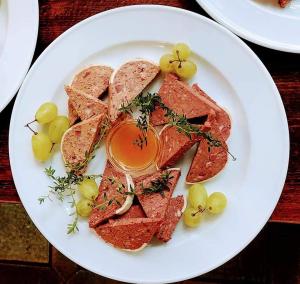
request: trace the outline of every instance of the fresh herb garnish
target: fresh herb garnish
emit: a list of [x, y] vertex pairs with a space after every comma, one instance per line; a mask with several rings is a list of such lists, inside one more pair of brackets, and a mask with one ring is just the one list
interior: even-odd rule
[[169, 187], [170, 181], [173, 177], [169, 171], [164, 172], [166, 173], [162, 173], [160, 177], [150, 182], [151, 186], [145, 187], [142, 184], [142, 193], [146, 195], [149, 194], [158, 193], [162, 195], [164, 198], [164, 191], [168, 191], [170, 190]]
[[[149, 122], [149, 115], [154, 111], [156, 107], [160, 107], [165, 111], [165, 115], [168, 119], [168, 124], [176, 127], [178, 132], [187, 135], [191, 140], [193, 137], [193, 135], [202, 137], [207, 140], [209, 147], [224, 147], [220, 141], [212, 136], [210, 132], [203, 131], [198, 127], [190, 123], [185, 115], [176, 114], [173, 110], [168, 107], [161, 101], [161, 97], [157, 94], [148, 92], [147, 94], [140, 93], [134, 100], [126, 105], [124, 104], [121, 106], [120, 111], [132, 115], [134, 108], [136, 108], [142, 113], [137, 120], [137, 125], [145, 134], [147, 130]], [[133, 142], [142, 148], [145, 143], [147, 143], [147, 138], [145, 139], [140, 139]], [[233, 160], [237, 159], [227, 150], [228, 153], [232, 156]]]
[[95, 179], [103, 176], [101, 175], [78, 175], [73, 171], [67, 172], [66, 176], [55, 176], [55, 170], [50, 166], [49, 168], [45, 168], [45, 174], [52, 180], [53, 184], [49, 187], [50, 189], [47, 195], [42, 196], [37, 199], [41, 205], [47, 199], [52, 201], [51, 197], [52, 195], [62, 202], [63, 202], [66, 197], [71, 197], [72, 201], [70, 201], [71, 207], [75, 209], [71, 216], [75, 215], [73, 221], [70, 225], [69, 223], [67, 232], [68, 234], [77, 232], [78, 230], [77, 224], [78, 220], [78, 216], [76, 211], [75, 194], [76, 190], [75, 186], [82, 182], [84, 178]]

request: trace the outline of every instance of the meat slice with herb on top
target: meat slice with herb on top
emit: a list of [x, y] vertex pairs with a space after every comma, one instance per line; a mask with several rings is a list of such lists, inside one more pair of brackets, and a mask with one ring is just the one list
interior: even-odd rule
[[101, 114], [93, 117], [89, 119], [75, 125], [68, 129], [64, 134], [62, 138], [61, 147], [62, 156], [65, 163], [69, 169], [74, 171], [79, 174], [85, 171], [89, 160], [89, 156], [95, 144], [98, 142], [100, 129], [105, 120], [105, 116]]
[[[99, 98], [107, 89], [109, 85], [109, 80], [112, 73], [113, 69], [110, 67], [102, 65], [98, 65], [96, 66], [92, 66], [84, 69], [75, 76], [71, 84], [71, 87], [76, 89], [84, 93], [95, 98]], [[79, 118], [75, 108], [73, 104], [72, 104], [69, 99], [68, 105], [69, 121], [72, 126]]]
[[131, 251], [135, 251], [143, 249], [151, 240], [158, 229], [161, 223], [161, 219], [149, 218], [131, 218], [127, 219], [123, 219], [117, 220], [113, 222], [98, 226], [95, 230], [98, 235], [105, 241], [109, 243], [118, 248]]
[[[190, 86], [185, 82], [179, 80], [177, 76], [171, 73], [167, 73], [165, 77], [163, 83], [160, 88], [158, 95], [159, 95], [163, 104], [170, 109], [172, 109], [176, 114], [181, 115], [185, 115], [189, 119], [204, 116], [209, 114], [211, 110], [215, 108], [215, 104], [209, 101], [207, 98], [198, 96]], [[150, 116], [150, 121], [154, 126], [161, 125], [167, 123], [169, 119], [165, 115], [165, 111], [161, 107], [157, 106]]]
[[152, 174], [140, 177], [135, 179], [135, 192], [142, 207], [145, 213], [148, 218], [157, 218], [161, 219], [164, 218], [169, 201], [176, 186], [178, 180], [180, 176], [180, 169], [169, 169], [162, 171], [160, 170]]
[[170, 199], [170, 201], [163, 221], [156, 235], [159, 240], [166, 242], [170, 240], [178, 222], [179, 222], [183, 212], [185, 204], [184, 197], [181, 195]]
[[137, 60], [132, 60], [122, 65], [119, 69], [115, 70], [111, 77], [110, 81], [109, 90], [109, 114], [112, 121], [116, 120], [120, 114], [120, 109], [125, 103], [125, 105], [129, 103], [145, 89], [150, 83], [156, 77], [160, 70], [159, 66], [149, 61], [142, 59], [135, 59]]
[[125, 174], [121, 172], [116, 170], [108, 160], [106, 165], [99, 188], [99, 194], [97, 198], [96, 206], [93, 210], [89, 218], [89, 226], [93, 228], [108, 219], [116, 215], [118, 211], [124, 204], [127, 198], [126, 192], [128, 191], [128, 182]]
[[72, 87], [66, 85], [65, 90], [69, 97], [69, 101], [72, 105], [77, 114], [80, 118], [82, 121], [88, 119], [94, 115], [105, 114], [107, 113], [107, 104], [94, 97]]
[[225, 166], [227, 162], [228, 158], [228, 148], [225, 141], [224, 141], [219, 137], [216, 138], [221, 142], [222, 146], [216, 147], [218, 146], [210, 146], [205, 139], [202, 139], [199, 144], [188, 173], [186, 179], [186, 183], [193, 183], [202, 182], [211, 178], [218, 174]]

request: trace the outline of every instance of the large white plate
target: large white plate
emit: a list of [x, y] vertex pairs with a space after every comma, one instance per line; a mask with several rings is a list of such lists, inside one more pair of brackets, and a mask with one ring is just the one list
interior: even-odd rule
[[200, 5], [205, 9], [207, 13], [220, 23], [225, 26], [238, 35], [252, 42], [273, 49], [289, 52], [300, 53], [300, 37], [298, 36], [300, 33], [300, 0], [293, 0], [284, 8], [279, 7], [277, 0], [229, 0], [197, 0]]
[[[61, 252], [80, 265], [104, 276], [128, 282], [160, 283], [177, 281], [202, 274], [224, 263], [244, 248], [258, 233], [270, 217], [281, 193], [287, 170], [289, 147], [288, 127], [284, 110], [278, 91], [268, 72], [256, 56], [241, 40], [224, 28], [208, 19], [188, 11], [160, 6], [131, 6], [102, 13], [81, 22], [63, 34], [49, 46], [35, 63], [28, 74], [19, 92], [12, 115], [9, 141], [10, 159], [15, 183], [21, 199], [28, 213], [42, 234]], [[106, 244], [89, 229], [86, 220], [79, 221], [80, 233], [73, 236], [66, 236], [66, 226], [70, 221], [68, 204], [52, 201], [39, 206], [37, 198], [41, 195], [45, 194], [50, 181], [43, 173], [44, 166], [35, 161], [31, 152], [31, 135], [23, 125], [32, 119], [38, 106], [45, 101], [54, 101], [58, 103], [60, 113], [66, 113], [66, 96], [63, 89], [64, 84], [69, 83], [73, 75], [88, 64], [107, 64], [116, 67], [128, 59], [139, 57], [157, 61], [163, 53], [170, 51], [171, 44], [181, 41], [188, 43], [194, 51], [193, 59], [198, 65], [198, 73], [194, 80], [231, 113], [233, 126], [229, 144], [230, 149], [238, 158], [236, 162], [230, 161], [223, 172], [214, 180], [207, 183], [208, 191], [224, 191], [229, 199], [228, 207], [224, 213], [216, 218], [207, 218], [198, 229], [188, 230], [180, 223], [175, 232], [172, 240], [166, 244], [153, 244], [142, 252], [133, 254], [115, 249]], [[104, 166], [105, 152], [102, 146], [89, 168], [89, 173], [102, 173]], [[191, 152], [181, 164], [183, 174], [174, 194], [186, 193], [184, 179], [188, 169], [188, 160], [192, 157]], [[64, 173], [63, 162], [58, 152], [50, 163], [60, 174]], [[157, 83], [151, 90], [157, 90]]]
[[36, 0], [28, 0], [24, 1], [16, 0], [0, 0], [0, 87], [0, 113], [15, 95], [24, 78], [29, 67], [34, 53], [38, 31], [39, 14], [38, 1]]

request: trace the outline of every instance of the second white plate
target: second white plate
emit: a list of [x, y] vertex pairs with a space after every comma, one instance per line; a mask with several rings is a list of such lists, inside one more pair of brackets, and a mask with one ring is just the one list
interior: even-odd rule
[[238, 35], [245, 39], [265, 47], [287, 52], [300, 53], [300, 0], [293, 0], [284, 8], [280, 8], [277, 0], [205, 0], [197, 0], [202, 7], [212, 17], [221, 24], [225, 26]]

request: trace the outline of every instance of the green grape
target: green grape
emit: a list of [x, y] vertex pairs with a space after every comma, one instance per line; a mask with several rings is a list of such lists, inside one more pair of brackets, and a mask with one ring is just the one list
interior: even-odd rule
[[191, 227], [197, 227], [200, 223], [202, 219], [202, 213], [200, 212], [196, 209], [188, 207], [184, 212], [183, 215], [183, 219], [186, 226]]
[[54, 120], [56, 118], [57, 114], [57, 107], [54, 103], [50, 102], [46, 102], [40, 106], [35, 115], [35, 119], [41, 124], [45, 124], [50, 122]]
[[183, 43], [178, 43], [173, 46], [173, 56], [177, 59], [178, 59], [178, 55], [180, 60], [185, 60], [190, 56], [191, 52], [189, 46]]
[[167, 54], [163, 55], [160, 59], [160, 67], [163, 73], [164, 72], [170, 72], [174, 71], [174, 67], [172, 63], [174, 60], [174, 58], [172, 54]]
[[218, 214], [222, 212], [225, 208], [227, 204], [227, 200], [225, 195], [223, 193], [219, 192], [214, 192], [208, 197], [207, 202], [207, 208], [210, 213], [214, 214]]
[[98, 195], [98, 187], [94, 179], [88, 179], [86, 178], [80, 183], [78, 187], [80, 192], [84, 198], [91, 200], [95, 200]]
[[70, 126], [68, 118], [65, 116], [58, 116], [50, 123], [49, 127], [48, 132], [50, 138], [53, 143], [60, 143], [63, 135], [65, 132], [69, 127]]
[[78, 215], [84, 217], [88, 217], [90, 214], [92, 210], [92, 202], [90, 200], [86, 199], [82, 198], [84, 199], [80, 199], [76, 204], [76, 210]]
[[188, 201], [191, 207], [192, 207], [195, 209], [201, 210], [205, 210], [206, 206], [207, 198], [208, 197], [207, 192], [203, 184], [197, 183], [199, 184], [195, 184], [190, 187], [188, 197]]
[[177, 61], [173, 63], [176, 74], [183, 79], [189, 79], [193, 77], [197, 71], [197, 65], [190, 61], [186, 61], [178, 62]]
[[34, 134], [32, 137], [32, 148], [35, 158], [39, 161], [43, 162], [47, 160], [50, 156], [51, 153], [52, 143], [49, 137], [45, 134], [40, 132], [41, 133]]

